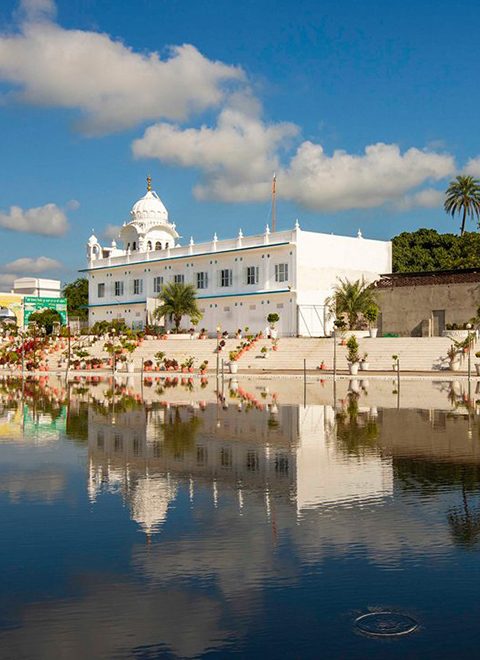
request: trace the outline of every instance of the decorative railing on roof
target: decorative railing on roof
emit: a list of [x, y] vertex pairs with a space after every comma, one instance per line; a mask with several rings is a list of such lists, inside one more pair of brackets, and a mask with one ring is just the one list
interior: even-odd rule
[[102, 267], [137, 263], [162, 259], [184, 257], [221, 252], [266, 246], [295, 241], [295, 230], [289, 230], [271, 233], [267, 232], [258, 235], [244, 236], [240, 233], [237, 238], [219, 240], [214, 236], [213, 240], [196, 244], [191, 241], [189, 244], [167, 249], [125, 253], [117, 256], [94, 260], [90, 264], [95, 267]]

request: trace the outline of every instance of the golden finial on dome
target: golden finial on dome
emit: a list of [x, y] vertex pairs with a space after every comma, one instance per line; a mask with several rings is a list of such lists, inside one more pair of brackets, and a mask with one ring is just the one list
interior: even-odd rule
[[147, 192], [151, 191], [152, 190], [151, 183], [151, 177], [149, 174], [147, 177]]

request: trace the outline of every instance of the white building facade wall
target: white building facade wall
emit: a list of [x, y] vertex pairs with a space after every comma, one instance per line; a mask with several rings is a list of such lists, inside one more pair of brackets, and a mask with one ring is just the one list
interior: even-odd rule
[[[141, 325], [147, 321], [152, 322], [152, 313], [157, 305], [156, 278], [161, 278], [162, 285], [175, 281], [175, 277], [182, 277], [184, 282], [193, 284], [197, 289], [199, 307], [204, 315], [199, 325], [213, 332], [218, 325], [231, 332], [248, 326], [252, 332], [264, 330], [268, 313], [276, 312], [280, 315], [279, 333], [283, 335], [296, 335], [296, 305], [294, 287], [296, 264], [295, 246], [291, 232], [277, 232], [274, 238], [267, 243], [264, 236], [250, 237], [246, 245], [238, 245], [238, 241], [218, 241], [214, 247], [209, 243], [174, 248], [161, 252], [140, 253], [132, 255], [92, 261], [88, 270], [89, 290], [90, 325], [100, 320], [124, 319], [128, 325]], [[198, 288], [198, 273], [204, 273], [204, 288]], [[249, 281], [247, 269], [254, 269], [255, 281]], [[229, 279], [222, 278], [222, 271], [229, 271]], [[184, 319], [184, 324], [189, 325], [189, 319]], [[133, 284], [140, 279], [141, 284]]]
[[[89, 282], [89, 324], [104, 320], [124, 319], [129, 326], [138, 327], [154, 322], [153, 312], [158, 304], [158, 295], [161, 285], [180, 280], [194, 285], [197, 290], [198, 302], [203, 315], [200, 325], [213, 335], [218, 326], [230, 332], [247, 327], [254, 333], [266, 328], [268, 313], [278, 313], [280, 320], [277, 326], [279, 336], [324, 336], [330, 333], [332, 322], [327, 316], [325, 304], [339, 278], [375, 280], [380, 274], [391, 272], [391, 242], [385, 242], [302, 231], [297, 223], [292, 230], [270, 233], [268, 226], [263, 234], [243, 237], [241, 231], [236, 239], [218, 240], [216, 234], [211, 242], [196, 244], [191, 240], [187, 246], [177, 246], [175, 225], [168, 223], [168, 213], [156, 194], [149, 189], [146, 196], [135, 204], [131, 213], [133, 220], [122, 227], [121, 235], [128, 238], [127, 249], [119, 249], [113, 241], [111, 249], [100, 246], [95, 236], [90, 237], [87, 247], [89, 262], [86, 272]], [[160, 250], [148, 249], [157, 243], [151, 238], [160, 231], [169, 232], [170, 242], [164, 241]], [[183, 319], [183, 326], [190, 326], [190, 319]], [[203, 274], [201, 283], [198, 279], [198, 273]]]

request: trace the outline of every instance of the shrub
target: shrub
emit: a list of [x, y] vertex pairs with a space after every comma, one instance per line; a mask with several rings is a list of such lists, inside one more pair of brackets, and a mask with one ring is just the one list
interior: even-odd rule
[[371, 324], [375, 323], [378, 317], [379, 311], [379, 307], [375, 303], [371, 303], [367, 308], [364, 313], [364, 315], [368, 322]]
[[267, 322], [272, 325], [278, 322], [280, 319], [279, 315], [276, 313], [269, 313], [267, 317]]
[[360, 358], [359, 357], [359, 346], [358, 341], [355, 335], [351, 335], [346, 344], [348, 349], [347, 358], [347, 362], [354, 363], [359, 362]]

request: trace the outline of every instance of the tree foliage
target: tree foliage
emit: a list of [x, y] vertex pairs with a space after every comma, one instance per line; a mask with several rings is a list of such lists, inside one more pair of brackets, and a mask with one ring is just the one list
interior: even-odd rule
[[77, 317], [82, 320], [87, 320], [88, 316], [88, 280], [85, 278], [78, 278], [74, 281], [64, 286], [63, 295], [67, 300], [67, 312], [70, 317]]
[[479, 219], [480, 215], [480, 181], [469, 175], [458, 175], [455, 180], [451, 181], [445, 194], [446, 195], [444, 205], [445, 211], [453, 217], [457, 214], [461, 214], [462, 218], [460, 232], [462, 236], [465, 231], [466, 217]]
[[190, 284], [172, 282], [163, 286], [162, 290], [158, 297], [161, 303], [154, 313], [156, 318], [167, 317], [174, 322], [175, 328], [178, 333], [181, 321], [183, 316], [188, 316], [194, 321], [198, 321], [202, 316], [197, 304], [195, 287]]
[[47, 309], [40, 311], [32, 313], [29, 318], [29, 322], [34, 323], [39, 327], [44, 328], [47, 335], [51, 334], [53, 329], [54, 323], [61, 323], [61, 316], [56, 310], [52, 309]]
[[328, 305], [331, 311], [337, 318], [346, 317], [349, 329], [352, 330], [357, 329], [361, 318], [371, 306], [376, 305], [375, 296], [375, 290], [363, 278], [355, 281], [343, 280], [339, 278], [337, 284], [335, 285], [333, 294], [329, 300]]
[[404, 232], [393, 238], [392, 256], [393, 264], [393, 272], [416, 272], [440, 270], [448, 270], [480, 267], [480, 234], [473, 232], [466, 232], [460, 236], [453, 234], [440, 234], [434, 229], [423, 228], [413, 232]]

